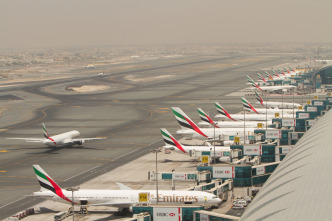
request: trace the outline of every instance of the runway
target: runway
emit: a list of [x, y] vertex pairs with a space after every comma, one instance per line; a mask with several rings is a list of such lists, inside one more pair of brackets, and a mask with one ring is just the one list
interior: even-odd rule
[[[232, 97], [223, 96], [243, 88], [246, 83], [245, 76], [250, 73], [255, 73], [270, 66], [287, 62], [287, 57], [250, 57], [228, 58], [220, 57], [196, 58], [149, 61], [137, 64], [99, 67], [95, 70], [80, 69], [72, 71], [72, 75], [65, 79], [32, 82], [9, 87], [0, 87], [0, 97], [7, 98], [1, 100], [2, 113], [0, 121], [2, 126], [0, 136], [1, 141], [0, 148], [0, 220], [42, 201], [25, 195], [40, 190], [32, 169], [31, 164], [39, 164], [62, 186], [75, 186], [131, 161], [163, 145], [159, 128], [167, 128], [171, 133], [180, 127], [171, 112], [171, 106], [180, 106], [194, 121], [198, 122], [197, 107], [202, 107], [208, 112], [215, 113], [213, 101], [224, 103], [232, 113], [241, 110], [240, 102]], [[42, 121], [46, 124], [48, 132], [52, 135], [72, 130], [79, 130], [82, 137], [104, 136], [108, 139], [86, 143], [82, 146], [65, 148], [49, 148], [38, 144], [9, 140], [5, 138], [10, 137], [42, 137]], [[107, 85], [110, 89], [86, 93], [76, 93], [65, 90], [69, 86], [80, 86], [82, 85]], [[102, 77], [96, 75], [101, 71], [105, 73]], [[15, 100], [13, 95], [21, 99]]]

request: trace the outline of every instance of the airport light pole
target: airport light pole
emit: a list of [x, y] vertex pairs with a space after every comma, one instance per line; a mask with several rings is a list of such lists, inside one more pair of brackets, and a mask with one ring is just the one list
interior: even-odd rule
[[244, 141], [244, 145], [246, 142], [246, 130], [245, 129], [246, 125], [245, 124], [246, 120], [245, 115], [246, 117], [245, 111], [246, 113], [245, 107], [243, 108], [244, 112], [244, 137], [243, 135]]
[[294, 111], [295, 106], [294, 102], [296, 101], [294, 101], [295, 97], [295, 89], [293, 89], [293, 118], [294, 120], [294, 115], [295, 109]]
[[267, 99], [265, 100], [266, 114], [266, 131], [267, 129], [267, 119], [268, 121], [267, 114], [267, 108], [268, 110], [267, 105], [268, 107], [267, 103]]
[[213, 123], [214, 129], [214, 142], [213, 140], [214, 144], [214, 164], [216, 164], [216, 159], [215, 146], [215, 133], [216, 123]]
[[[152, 152], [156, 154], [156, 197], [157, 205], [159, 204], [159, 200], [158, 185], [158, 174], [157, 159], [158, 149], [154, 149]], [[173, 180], [173, 177], [172, 178]]]
[[79, 187], [73, 187], [75, 186], [71, 187], [65, 188], [65, 190], [73, 192], [72, 193], [72, 203], [71, 201], [72, 205], [72, 209], [73, 215], [72, 213], [73, 218], [72, 220], [74, 221], [74, 212], [75, 214], [74, 205], [75, 205], [74, 198], [74, 192], [79, 190], [81, 188]]

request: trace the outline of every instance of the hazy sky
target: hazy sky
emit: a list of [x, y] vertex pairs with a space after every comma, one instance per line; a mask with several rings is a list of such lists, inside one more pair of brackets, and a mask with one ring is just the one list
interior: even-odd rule
[[47, 0], [0, 0], [0, 48], [83, 46], [116, 45], [167, 44], [198, 43], [242, 43], [247, 42], [251, 43], [270, 42], [332, 42], [332, 0], [161, 0]]

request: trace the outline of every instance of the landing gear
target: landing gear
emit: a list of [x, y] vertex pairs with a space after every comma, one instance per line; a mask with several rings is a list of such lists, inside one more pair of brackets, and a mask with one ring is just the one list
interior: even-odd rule
[[80, 214], [88, 214], [88, 210], [87, 207], [83, 206], [85, 207], [80, 207], [79, 215]]

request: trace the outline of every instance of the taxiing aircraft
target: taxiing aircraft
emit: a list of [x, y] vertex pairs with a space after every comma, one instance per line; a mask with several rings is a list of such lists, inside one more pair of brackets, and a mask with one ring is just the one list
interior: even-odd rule
[[[197, 108], [199, 115], [202, 120], [202, 121], [197, 124], [200, 126], [214, 126], [217, 128], [236, 128], [251, 127], [257, 128], [257, 124], [260, 123], [262, 123], [264, 128], [266, 126], [266, 122], [264, 118], [264, 121], [221, 121], [213, 121], [201, 108]], [[270, 120], [269, 119], [268, 124], [272, 124], [272, 121]]]
[[248, 75], [247, 78], [248, 82], [250, 82], [252, 86], [264, 92], [281, 92], [293, 89], [293, 91], [296, 87], [294, 85], [290, 85], [274, 86], [258, 86], [258, 84], [252, 80]]
[[264, 101], [262, 97], [256, 92], [255, 93], [256, 97], [258, 102], [254, 102], [257, 104], [261, 104], [263, 107], [274, 108], [279, 108], [288, 109], [299, 108], [301, 105], [302, 104], [294, 103], [280, 102]]
[[[157, 204], [156, 190], [133, 190], [122, 184], [122, 190], [90, 190], [78, 189], [72, 196], [72, 192], [61, 188], [39, 165], [32, 165], [40, 185], [40, 192], [33, 192], [33, 196], [40, 197], [59, 202], [71, 204], [73, 203], [84, 207], [89, 206], [111, 206], [121, 208], [129, 208], [139, 203], [139, 193], [150, 193], [150, 204]], [[165, 205], [171, 205], [194, 204], [203, 205], [207, 207], [219, 204], [221, 201], [218, 197], [210, 193], [199, 191], [181, 191], [159, 190], [158, 193], [158, 204]]]
[[[201, 139], [212, 139], [221, 136], [238, 136], [243, 135], [245, 129], [241, 128], [199, 128], [182, 110], [178, 107], [172, 107], [172, 110], [174, 114], [176, 119], [180, 125], [182, 129], [178, 130], [176, 134], [186, 135], [190, 135], [196, 138]], [[255, 128], [246, 128], [246, 133], [250, 132], [248, 133], [254, 132]]]
[[[244, 120], [245, 119], [247, 121], [253, 121], [251, 120], [258, 121], [266, 121], [266, 118], [268, 121], [273, 119], [274, 117], [275, 119], [275, 115], [269, 114], [268, 115], [262, 114], [230, 114], [217, 102], [215, 102], [215, 104], [218, 114], [215, 116], [216, 118], [229, 119], [236, 121]], [[284, 113], [286, 114], [283, 114], [283, 118], [293, 118], [293, 115]]]
[[180, 144], [165, 128], [161, 128], [161, 133], [164, 141], [166, 145], [162, 147], [165, 149], [171, 149], [179, 153], [190, 154], [190, 151], [212, 151], [210, 156], [214, 157], [214, 149], [216, 152], [216, 158], [221, 162], [229, 162], [230, 160], [229, 154], [230, 150], [230, 147], [223, 147], [217, 146], [215, 147], [211, 145], [205, 146], [189, 146]]
[[85, 142], [87, 141], [94, 140], [107, 139], [105, 138], [98, 137], [94, 138], [74, 138], [79, 136], [80, 132], [76, 130], [71, 131], [52, 136], [49, 136], [49, 135], [44, 124], [45, 123], [42, 123], [44, 138], [6, 138], [9, 139], [14, 139], [23, 140], [27, 142], [33, 142], [42, 143], [48, 146], [53, 147], [61, 146], [66, 145], [81, 145]]

